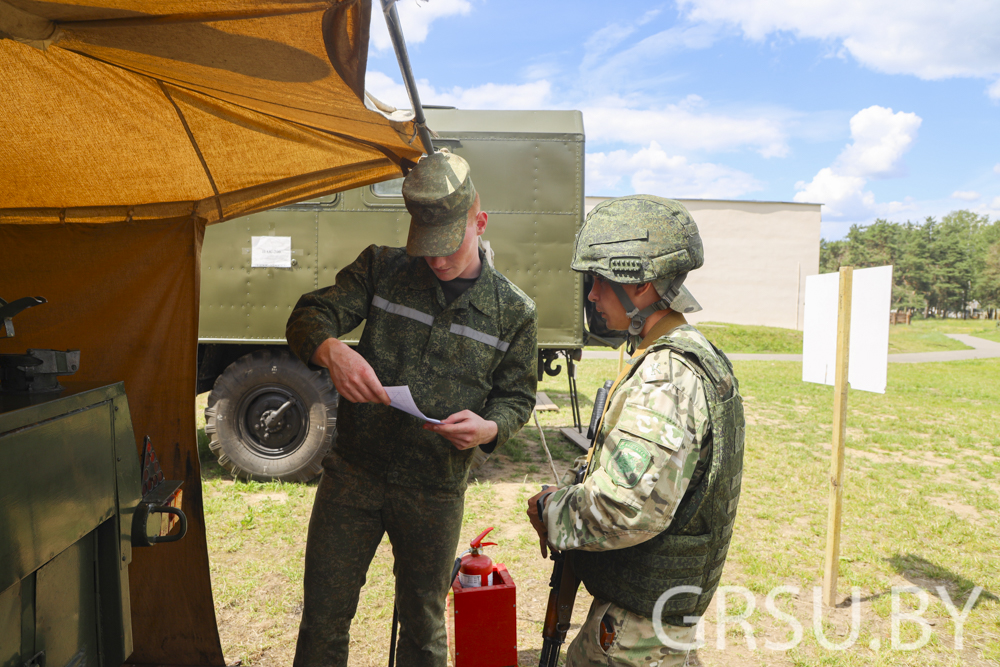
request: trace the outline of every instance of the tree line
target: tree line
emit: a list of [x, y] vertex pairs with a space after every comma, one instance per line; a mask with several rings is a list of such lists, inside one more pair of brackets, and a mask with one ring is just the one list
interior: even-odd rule
[[922, 310], [925, 317], [984, 315], [995, 319], [1000, 305], [1000, 219], [990, 222], [989, 217], [960, 209], [938, 220], [930, 216], [921, 223], [908, 222], [900, 223], [879, 219], [867, 226], [852, 225], [845, 239], [836, 241], [820, 240], [820, 273], [837, 272], [842, 265], [859, 268], [893, 265], [892, 310]]

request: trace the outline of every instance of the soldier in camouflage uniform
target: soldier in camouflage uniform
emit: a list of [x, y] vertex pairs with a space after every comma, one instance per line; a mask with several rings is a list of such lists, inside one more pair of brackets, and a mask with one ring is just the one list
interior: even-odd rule
[[701, 309], [682, 284], [687, 272], [703, 265], [703, 248], [697, 228], [688, 211], [676, 201], [641, 195], [605, 201], [592, 211], [578, 237], [572, 269], [594, 275], [594, 286], [589, 295], [611, 330], [629, 330], [635, 351], [611, 392], [582, 483], [544, 490], [529, 500], [528, 515], [540, 537], [543, 557], [548, 548], [567, 552], [567, 561], [595, 598], [587, 619], [568, 650], [566, 665], [612, 665], [661, 667], [684, 664], [695, 639], [695, 624], [707, 607], [718, 584], [733, 527], [742, 465], [744, 421], [738, 386], [727, 358], [696, 329], [686, 323], [683, 313]]
[[[466, 162], [457, 155], [438, 153], [422, 159], [404, 180], [403, 195], [412, 217], [406, 249], [371, 246], [339, 273], [334, 286], [302, 296], [289, 320], [285, 334], [292, 350], [302, 360], [328, 369], [341, 397], [336, 441], [325, 465], [309, 526], [304, 587], [304, 606], [294, 667], [347, 665], [349, 630], [370, 562], [384, 534], [388, 533], [395, 559], [395, 600], [401, 622], [397, 652], [400, 665], [446, 665], [444, 606], [459, 537], [468, 469], [476, 446], [489, 451], [505, 442], [528, 420], [536, 400], [536, 318], [534, 302], [487, 263], [476, 245], [487, 224]], [[421, 412], [444, 422], [435, 426], [391, 407], [383, 386], [408, 385]], [[337, 339], [364, 321], [366, 326], [355, 351]]]

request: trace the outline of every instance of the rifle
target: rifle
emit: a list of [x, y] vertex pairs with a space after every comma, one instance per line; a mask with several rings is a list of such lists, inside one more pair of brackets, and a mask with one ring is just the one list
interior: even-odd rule
[[[556, 667], [561, 648], [569, 628], [575, 599], [580, 582], [573, 571], [572, 566], [565, 553], [552, 551], [551, 558], [554, 562], [550, 583], [550, 591], [543, 630], [543, 646], [540, 655], [539, 667]], [[593, 452], [609, 393], [614, 383], [608, 380], [598, 391], [595, 400], [587, 436], [591, 441], [587, 462], [575, 471], [575, 484], [581, 483], [586, 473], [590, 459]], [[539, 507], [539, 517], [544, 515]]]
[[551, 558], [554, 562], [550, 583], [550, 591], [543, 629], [543, 645], [539, 660], [539, 667], [556, 667], [562, 646], [569, 628], [576, 596], [580, 581], [576, 576], [565, 553], [561, 552], [553, 552]]

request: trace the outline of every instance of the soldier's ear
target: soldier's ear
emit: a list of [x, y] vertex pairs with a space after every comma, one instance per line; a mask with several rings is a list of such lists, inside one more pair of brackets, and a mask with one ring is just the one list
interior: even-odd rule
[[635, 296], [640, 297], [647, 296], [650, 290], [654, 290], [653, 285], [650, 281], [645, 283], [637, 284], [635, 287]]

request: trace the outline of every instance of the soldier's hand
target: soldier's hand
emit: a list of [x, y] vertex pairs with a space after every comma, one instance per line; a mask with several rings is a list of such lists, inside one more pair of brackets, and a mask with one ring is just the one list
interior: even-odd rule
[[428, 423], [424, 424], [423, 428], [439, 434], [451, 442], [457, 449], [462, 450], [491, 442], [497, 435], [497, 426], [495, 422], [484, 419], [472, 411], [464, 410], [445, 418], [440, 425]]
[[545, 484], [541, 491], [528, 499], [527, 515], [532, 526], [536, 531], [539, 537], [541, 554], [543, 558], [547, 558], [548, 554], [548, 531], [543, 517], [539, 515], [538, 506], [541, 499], [555, 491], [555, 489]]
[[340, 396], [353, 403], [370, 402], [389, 404], [390, 400], [381, 383], [369, 363], [349, 346], [335, 338], [329, 338], [319, 345], [311, 359], [311, 363], [328, 368], [332, 380]]

